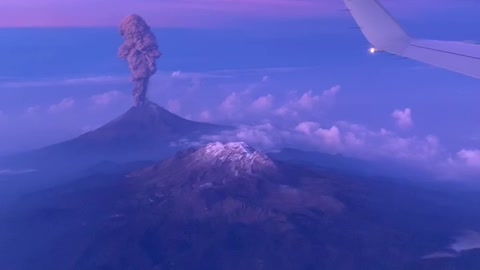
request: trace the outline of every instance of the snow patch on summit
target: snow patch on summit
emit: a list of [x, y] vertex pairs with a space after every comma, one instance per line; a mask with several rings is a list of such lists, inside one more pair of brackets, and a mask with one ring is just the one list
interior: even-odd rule
[[215, 143], [210, 143], [198, 149], [189, 155], [193, 158], [192, 162], [194, 162], [196, 166], [205, 166], [229, 169], [237, 176], [245, 173], [250, 174], [270, 169], [276, 169], [276, 163], [265, 154], [252, 148], [244, 142], [231, 142], [227, 143], [213, 142]]

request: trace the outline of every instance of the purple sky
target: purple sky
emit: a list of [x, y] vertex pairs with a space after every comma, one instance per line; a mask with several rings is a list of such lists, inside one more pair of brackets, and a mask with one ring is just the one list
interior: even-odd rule
[[[340, 153], [363, 158], [376, 158], [406, 161], [432, 170], [443, 176], [462, 176], [480, 173], [480, 129], [476, 115], [480, 115], [480, 81], [413, 62], [382, 55], [371, 55], [367, 52], [369, 45], [358, 31], [348, 14], [337, 10], [343, 8], [341, 1], [237, 0], [127, 0], [123, 1], [63, 0], [1, 0], [0, 6], [0, 46], [0, 154], [30, 149], [67, 139], [99, 126], [131, 107], [129, 75], [126, 64], [115, 56], [121, 40], [115, 28], [75, 28], [53, 29], [49, 27], [88, 26], [115, 26], [129, 12], [139, 12], [154, 26], [163, 55], [159, 62], [159, 71], [152, 80], [150, 98], [173, 112], [195, 120], [235, 123], [243, 126], [237, 133], [218, 135], [233, 140], [243, 140], [263, 149], [274, 149], [287, 143], [318, 150]], [[442, 39], [473, 40], [478, 38], [480, 3], [465, 0], [445, 1], [383, 0], [385, 4], [407, 29], [417, 36]], [[15, 26], [37, 27], [33, 29], [20, 29]]]
[[[347, 16], [337, 11], [344, 8], [342, 0], [123, 0], [119, 1], [113, 0], [1, 0], [0, 5], [0, 27], [63, 27], [70, 26], [79, 27], [116, 26], [125, 15], [131, 13], [140, 13], [153, 25], [159, 27], [222, 27], [235, 25], [253, 19], [263, 20], [274, 19], [291, 19]], [[383, 3], [389, 8], [393, 8], [405, 15], [421, 15], [430, 14], [440, 10], [449, 10], [457, 8], [465, 9], [476, 5], [473, 0], [445, 0], [441, 1], [429, 0], [404, 0], [400, 1], [384, 0]]]

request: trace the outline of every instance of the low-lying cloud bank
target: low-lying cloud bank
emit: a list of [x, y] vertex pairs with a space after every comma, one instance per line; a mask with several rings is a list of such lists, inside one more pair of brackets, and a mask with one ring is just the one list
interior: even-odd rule
[[[244, 125], [235, 130], [223, 132], [219, 134], [204, 136], [201, 142], [218, 141], [243, 141], [265, 151], [274, 151], [286, 147], [294, 147], [307, 150], [313, 150], [335, 154], [341, 154], [346, 156], [375, 161], [383, 161], [388, 160], [408, 165], [415, 169], [420, 169], [435, 175], [440, 179], [469, 179], [480, 174], [480, 169], [464, 158], [464, 152], [470, 150], [462, 150], [455, 155], [451, 156], [443, 149], [435, 136], [417, 137], [401, 137], [390, 131], [383, 129], [376, 131], [370, 130], [364, 126], [345, 122], [338, 122], [333, 125], [325, 127], [315, 122], [302, 122], [292, 128], [280, 128], [270, 123], [252, 126]], [[474, 159], [478, 157], [468, 157]]]
[[[201, 141], [244, 141], [258, 148], [269, 151], [287, 147], [295, 147], [344, 155], [368, 160], [389, 160], [407, 163], [435, 174], [444, 179], [468, 179], [480, 175], [480, 149], [468, 148], [460, 149], [455, 152], [447, 151], [439, 136], [432, 134], [418, 136], [413, 133], [420, 127], [415, 121], [415, 108], [404, 106], [386, 111], [385, 116], [391, 120], [384, 125], [391, 128], [373, 128], [367, 125], [341, 120], [335, 120], [336, 104], [342, 102], [341, 95], [344, 91], [353, 91], [339, 86], [306, 88], [286, 85], [284, 81], [277, 82], [287, 73], [292, 76], [308, 72], [302, 69], [277, 68], [271, 69], [232, 71], [228, 70], [202, 73], [191, 73], [178, 71], [168, 74], [160, 74], [152, 79], [152, 90], [150, 98], [175, 113], [189, 119], [200, 121], [234, 124], [238, 126], [237, 130], [206, 136]], [[25, 128], [25, 138], [32, 140], [30, 134], [35, 133], [39, 139], [42, 135], [41, 130], [50, 130], [49, 138], [57, 140], [66, 139], [90, 130], [112, 119], [127, 109], [131, 103], [128, 91], [111, 90], [86, 97], [80, 98], [67, 96], [53, 104], [39, 104], [28, 107], [19, 115], [0, 114], [0, 127], [8, 127], [2, 130], [15, 132], [15, 139], [21, 138], [21, 128]], [[88, 78], [88, 82], [106, 83], [111, 80]], [[0, 134], [0, 143], [11, 137], [8, 133]], [[83, 84], [84, 80], [67, 80]], [[54, 137], [62, 133], [63, 137]], [[62, 129], [63, 133], [57, 131]]]
[[473, 250], [480, 249], [480, 233], [476, 231], [466, 231], [454, 238], [454, 239], [447, 251], [441, 251], [432, 253], [422, 257], [424, 259], [450, 258], [458, 257], [464, 252]]
[[30, 169], [18, 170], [4, 169], [0, 169], [0, 176], [5, 175], [14, 175], [27, 174], [35, 172], [37, 170]]

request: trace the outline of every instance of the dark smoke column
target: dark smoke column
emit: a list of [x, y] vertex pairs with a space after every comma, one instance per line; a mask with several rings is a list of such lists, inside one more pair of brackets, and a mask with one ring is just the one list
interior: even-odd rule
[[135, 106], [141, 105], [146, 102], [146, 95], [150, 78], [156, 71], [156, 61], [161, 55], [154, 35], [143, 18], [136, 14], [132, 14], [124, 19], [120, 26], [120, 33], [124, 39], [124, 42], [119, 49], [118, 53], [119, 57], [124, 59], [128, 62], [134, 85], [133, 94]]

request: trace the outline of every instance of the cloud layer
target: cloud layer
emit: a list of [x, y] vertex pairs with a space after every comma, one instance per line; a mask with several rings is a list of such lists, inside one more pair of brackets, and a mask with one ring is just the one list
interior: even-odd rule
[[395, 121], [397, 126], [401, 129], [408, 129], [412, 127], [413, 126], [412, 113], [410, 108], [407, 108], [403, 110], [396, 110], [392, 113], [392, 117], [393, 117]]
[[442, 251], [433, 253], [422, 257], [424, 259], [448, 258], [457, 257], [463, 252], [478, 249], [480, 249], [480, 232], [469, 230], [471, 231], [466, 231], [454, 238], [454, 240], [448, 249], [448, 251]]
[[[446, 178], [465, 178], [480, 174], [480, 149], [470, 148], [459, 149], [451, 154], [442, 144], [440, 137], [432, 133], [419, 136], [403, 130], [413, 128], [414, 108], [384, 110], [385, 117], [392, 117], [399, 131], [382, 127], [374, 127], [345, 120], [338, 119], [336, 112], [337, 103], [342, 103], [342, 94], [355, 90], [351, 88], [345, 88], [340, 85], [314, 85], [310, 87], [287, 85], [281, 80], [286, 73], [291, 75], [305, 70], [271, 69], [259, 70], [230, 70], [196, 73], [176, 71], [171, 73], [163, 73], [153, 77], [150, 98], [171, 111], [191, 120], [232, 124], [239, 125], [238, 130], [223, 133], [202, 138], [205, 142], [213, 140], [230, 141], [244, 141], [264, 150], [273, 150], [288, 146], [341, 154], [359, 158], [389, 160], [406, 163], [432, 171]], [[114, 90], [97, 93], [83, 98], [67, 96], [49, 104], [27, 106], [20, 114], [0, 114], [0, 130], [5, 130], [0, 135], [0, 146], [9, 147], [13, 138], [23, 146], [29, 148], [56, 142], [67, 139], [100, 126], [126, 110], [131, 104], [127, 83], [124, 91]], [[98, 83], [111, 83], [107, 80], [97, 80]], [[77, 83], [83, 84], [86, 80], [77, 79]], [[37, 134], [35, 138], [28, 136], [33, 133]]]

